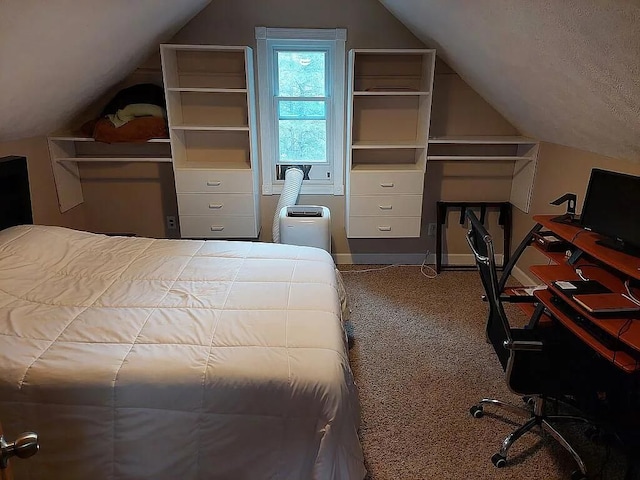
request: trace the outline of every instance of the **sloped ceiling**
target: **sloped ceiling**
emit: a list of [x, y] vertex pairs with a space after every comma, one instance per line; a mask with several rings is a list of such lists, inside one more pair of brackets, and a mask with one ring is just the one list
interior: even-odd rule
[[209, 0], [0, 0], [0, 141], [47, 134], [63, 125], [81, 109], [131, 72], [190, 19], [208, 4]]
[[522, 132], [545, 141], [574, 147], [608, 156], [640, 161], [640, 0], [396, 0], [379, 1], [426, 44], [437, 49], [438, 54], [473, 88]]
[[[425, 43], [436, 48], [439, 54], [471, 86], [522, 132], [542, 140], [616, 157], [640, 161], [640, 0], [472, 0], [379, 0], [382, 4]], [[79, 111], [133, 71], [162, 42], [167, 40], [211, 0], [52, 0], [46, 1], [0, 0], [0, 141], [47, 134], [63, 125]]]

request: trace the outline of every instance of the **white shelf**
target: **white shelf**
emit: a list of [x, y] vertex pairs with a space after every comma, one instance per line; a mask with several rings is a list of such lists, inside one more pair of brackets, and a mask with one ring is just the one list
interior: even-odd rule
[[352, 149], [416, 149], [425, 148], [425, 142], [405, 141], [359, 141], [352, 144]]
[[512, 164], [512, 169], [510, 195], [509, 202], [524, 212], [528, 213], [530, 206], [537, 164], [539, 141], [533, 138], [522, 136], [491, 136], [487, 135], [477, 136], [468, 136], [447, 136], [430, 138], [427, 156], [427, 161], [438, 162], [464, 162], [473, 163], [490, 162]]
[[154, 138], [144, 142], [124, 142], [108, 143], [96, 141], [93, 137], [89, 137], [75, 132], [63, 131], [53, 134], [47, 138], [51, 163], [55, 181], [60, 212], [64, 212], [83, 202], [84, 200], [78, 163], [87, 163], [103, 164], [110, 163], [172, 163], [170, 138]]
[[196, 131], [248, 131], [250, 130], [249, 126], [225, 126], [203, 125], [172, 125], [170, 128], [173, 130]]
[[[102, 143], [97, 141], [92, 137], [78, 136], [71, 134], [66, 135], [61, 133], [60, 135], [48, 136], [49, 140], [56, 141], [82, 142], [93, 142]], [[154, 138], [142, 143], [170, 143], [170, 138]], [[120, 142], [123, 144], [130, 143], [135, 143], [137, 144], [141, 142]]]
[[403, 91], [397, 90], [399, 91], [354, 91], [353, 94], [355, 96], [426, 96], [430, 95], [430, 92], [424, 91]]
[[432, 161], [468, 161], [466, 162], [475, 161], [501, 161], [508, 162], [522, 160], [533, 160], [529, 157], [519, 156], [477, 155], [434, 155], [432, 156], [427, 156], [427, 160]]
[[517, 145], [522, 144], [536, 144], [539, 142], [532, 138], [521, 136], [450, 136], [446, 137], [437, 137], [429, 139], [429, 143], [434, 144], [481, 144], [490, 145], [513, 144]]
[[216, 88], [194, 87], [172, 87], [165, 89], [169, 92], [176, 92], [199, 93], [219, 93], [242, 94], [247, 94], [247, 88]]
[[119, 162], [125, 162], [130, 163], [134, 162], [138, 163], [142, 162], [149, 163], [172, 163], [172, 157], [63, 157], [55, 159], [57, 162], [96, 163]]

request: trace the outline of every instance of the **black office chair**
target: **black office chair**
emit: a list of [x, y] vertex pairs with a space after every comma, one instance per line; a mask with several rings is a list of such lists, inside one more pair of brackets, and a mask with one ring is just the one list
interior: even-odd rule
[[[572, 422], [590, 423], [586, 418], [570, 415], [550, 415], [546, 413], [545, 402], [548, 398], [556, 399], [566, 395], [575, 395], [590, 389], [589, 381], [584, 378], [586, 373], [581, 365], [575, 365], [571, 346], [576, 341], [560, 328], [511, 328], [500, 298], [492, 238], [472, 211], [468, 210], [466, 215], [469, 222], [467, 240], [473, 252], [484, 288], [489, 307], [486, 329], [487, 340], [492, 344], [506, 375], [507, 384], [514, 393], [531, 397], [524, 397], [530, 408], [516, 406], [495, 399], [485, 398], [469, 410], [475, 418], [483, 417], [483, 405], [493, 405], [530, 417], [525, 423], [505, 438], [501, 448], [491, 459], [496, 468], [506, 466], [508, 452], [513, 443], [524, 434], [537, 426], [548, 433], [570, 453], [580, 468], [572, 474], [572, 480], [586, 479], [586, 468], [584, 462], [564, 437], [553, 427], [551, 423]], [[538, 308], [535, 315], [541, 315], [544, 309]], [[553, 331], [546, 335], [545, 330]]]

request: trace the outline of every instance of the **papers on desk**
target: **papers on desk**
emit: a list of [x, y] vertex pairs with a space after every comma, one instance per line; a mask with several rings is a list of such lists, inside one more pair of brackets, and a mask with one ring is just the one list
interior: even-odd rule
[[512, 294], [518, 296], [532, 296], [535, 291], [538, 290], [544, 290], [548, 287], [545, 285], [535, 285], [537, 286], [524, 287], [520, 287], [512, 288]]

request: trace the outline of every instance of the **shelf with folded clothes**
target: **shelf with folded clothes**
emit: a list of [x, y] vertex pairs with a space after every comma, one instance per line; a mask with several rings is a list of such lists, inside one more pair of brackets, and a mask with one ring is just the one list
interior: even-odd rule
[[104, 106], [98, 115], [82, 125], [79, 129], [54, 133], [48, 136], [48, 146], [61, 212], [65, 212], [84, 201], [79, 163], [172, 163], [172, 157], [167, 120], [165, 95], [161, 86], [151, 83], [140, 83], [125, 88], [116, 93]]

